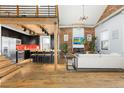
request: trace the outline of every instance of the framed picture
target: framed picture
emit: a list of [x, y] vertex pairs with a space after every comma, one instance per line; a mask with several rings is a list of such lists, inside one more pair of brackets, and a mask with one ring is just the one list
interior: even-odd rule
[[82, 37], [74, 37], [73, 42], [73, 44], [79, 45], [83, 45], [84, 43], [84, 38]]
[[103, 40], [105, 41], [101, 41], [101, 49], [104, 50], [108, 50], [109, 49], [108, 40]]
[[68, 35], [66, 33], [64, 36], [64, 41], [68, 41]]
[[113, 30], [112, 33], [112, 39], [119, 39], [119, 30]]
[[87, 41], [92, 41], [92, 34], [87, 34]]

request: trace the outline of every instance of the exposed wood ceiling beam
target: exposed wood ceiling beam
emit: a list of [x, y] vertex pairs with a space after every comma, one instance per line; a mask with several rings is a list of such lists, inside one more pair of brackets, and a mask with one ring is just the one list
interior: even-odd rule
[[122, 11], [124, 10], [124, 5], [122, 8], [118, 9], [118, 10], [107, 17], [100, 21], [96, 24], [93, 26], [95, 27], [105, 22], [118, 14]]
[[58, 18], [0, 18], [0, 24], [54, 24], [56, 21], [58, 24]]
[[27, 32], [22, 31], [23, 29], [19, 26], [11, 24], [1, 24], [2, 26], [13, 30], [20, 33], [27, 35], [31, 35]]
[[42, 33], [43, 32], [48, 35], [49, 35], [49, 33], [45, 28], [43, 24], [43, 26], [38, 24], [37, 26], [41, 29], [42, 29]]
[[28, 33], [32, 34], [32, 32], [36, 34], [40, 34], [38, 33], [37, 33], [31, 29], [26, 26], [21, 24], [17, 24], [17, 25], [22, 27], [23, 28], [25, 29], [22, 31], [27, 31], [25, 30], [31, 31]]

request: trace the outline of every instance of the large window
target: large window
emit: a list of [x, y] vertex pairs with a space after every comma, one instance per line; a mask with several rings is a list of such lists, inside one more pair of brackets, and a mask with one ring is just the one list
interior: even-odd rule
[[50, 37], [44, 37], [42, 43], [43, 41], [43, 50], [50, 50]]
[[50, 36], [41, 36], [40, 39], [40, 49], [43, 50], [50, 50], [51, 49], [51, 45], [49, 44], [51, 44], [50, 40]]
[[108, 50], [109, 48], [109, 31], [105, 31], [101, 32], [101, 50]]

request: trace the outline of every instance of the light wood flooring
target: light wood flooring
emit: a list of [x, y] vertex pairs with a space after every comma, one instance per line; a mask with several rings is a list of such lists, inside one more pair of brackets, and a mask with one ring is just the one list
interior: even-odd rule
[[20, 71], [11, 78], [5, 82], [1, 84], [1, 87], [10, 88], [11, 86], [11, 88], [15, 87], [20, 88], [86, 88], [84, 87], [93, 88], [101, 88], [99, 87], [105, 88], [109, 87], [109, 88], [113, 87], [115, 88], [120, 87], [124, 87], [124, 72], [81, 72], [71, 71], [67, 71], [64, 64], [59, 64], [58, 67], [57, 71], [54, 70], [54, 65], [52, 64], [38, 64], [31, 63], [27, 64], [19, 70]]

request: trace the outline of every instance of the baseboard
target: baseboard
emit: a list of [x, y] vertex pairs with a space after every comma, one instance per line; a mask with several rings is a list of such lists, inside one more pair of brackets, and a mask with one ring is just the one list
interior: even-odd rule
[[118, 72], [123, 71], [124, 73], [124, 69], [120, 68], [77, 68], [77, 71], [82, 71], [91, 72], [95, 72], [93, 71], [98, 72]]

